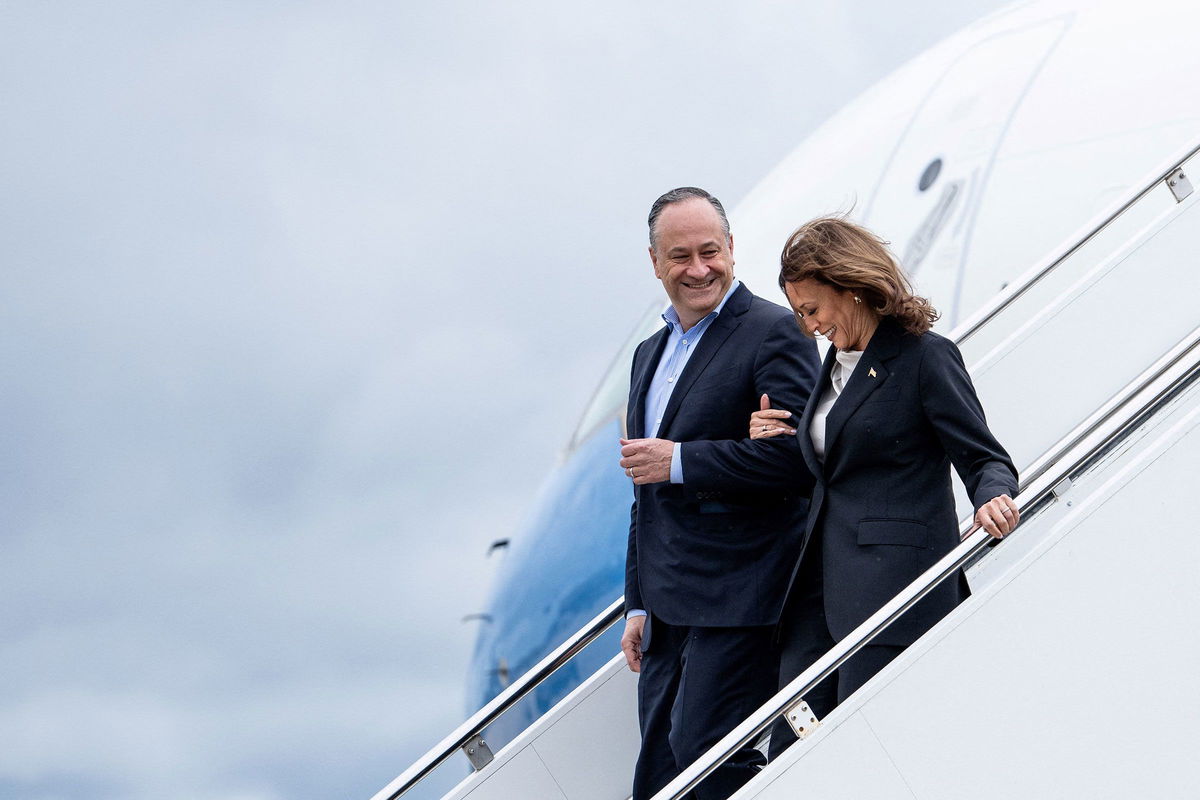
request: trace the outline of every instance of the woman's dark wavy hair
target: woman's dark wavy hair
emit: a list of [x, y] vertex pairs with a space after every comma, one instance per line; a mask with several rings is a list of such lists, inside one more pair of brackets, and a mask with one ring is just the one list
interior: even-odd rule
[[887, 247], [887, 243], [870, 231], [839, 216], [828, 216], [807, 222], [792, 233], [782, 250], [779, 286], [786, 290], [786, 284], [812, 279], [838, 289], [852, 291], [880, 315], [893, 317], [909, 332], [919, 335], [929, 330], [940, 315], [926, 299], [913, 294], [912, 285]]

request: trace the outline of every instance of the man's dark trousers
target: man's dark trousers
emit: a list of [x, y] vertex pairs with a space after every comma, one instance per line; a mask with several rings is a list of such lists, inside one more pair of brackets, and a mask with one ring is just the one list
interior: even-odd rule
[[[773, 645], [774, 625], [727, 628], [672, 626], [656, 618], [647, 622], [654, 632], [648, 650], [644, 650], [638, 690], [642, 741], [659, 745], [642, 751], [635, 771], [633, 800], [648, 800], [728, 732], [769, 699], [776, 688], [778, 653]], [[729, 797], [758, 771], [766, 760], [760, 752], [745, 746], [687, 796], [702, 800]]]
[[[758, 482], [738, 482], [733, 474], [722, 489], [698, 492], [687, 485], [691, 448], [746, 438], [749, 419], [763, 393], [798, 415], [809, 396], [819, 368], [814, 343], [804, 337], [790, 311], [756, 297], [743, 285], [735, 289], [683, 368], [662, 414], [656, 436], [679, 444], [684, 483], [635, 484], [626, 565], [625, 609], [643, 609], [651, 613], [642, 637], [642, 670], [638, 686], [643, 749], [634, 776], [635, 800], [645, 800], [775, 693], [777, 661], [770, 643], [802, 542], [812, 476], [790, 474], [766, 491]], [[628, 438], [637, 439], [654, 428], [645, 417], [646, 396], [670, 334], [666, 327], [639, 345], [633, 359], [627, 423]], [[757, 755], [745, 751], [699, 786], [699, 799], [725, 798], [751, 775]], [[764, 444], [765, 449], [797, 447], [794, 436]]]

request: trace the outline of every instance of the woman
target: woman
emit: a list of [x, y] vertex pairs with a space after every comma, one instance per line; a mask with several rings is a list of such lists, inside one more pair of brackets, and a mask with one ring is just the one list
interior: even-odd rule
[[[825, 337], [831, 344], [815, 389], [796, 428], [787, 425], [787, 410], [759, 410], [750, 421], [752, 439], [797, 434], [803, 458], [816, 479], [803, 554], [794, 574], [782, 620], [781, 686], [789, 682], [960, 542], [949, 468], [954, 464], [976, 508], [975, 522], [997, 538], [1014, 529], [1020, 517], [1011, 496], [1016, 493], [1018, 476], [1008, 455], [991, 433], [956, 345], [929, 330], [938, 315], [925, 299], [917, 297], [883, 242], [867, 230], [840, 218], [819, 218], [801, 227], [788, 239], [781, 257], [780, 283], [806, 335]], [[883, 632], [806, 700], [822, 716], [852, 693], [968, 595], [964, 577], [948, 579]], [[777, 725], [771, 748], [774, 755], [794, 739], [786, 725]]]

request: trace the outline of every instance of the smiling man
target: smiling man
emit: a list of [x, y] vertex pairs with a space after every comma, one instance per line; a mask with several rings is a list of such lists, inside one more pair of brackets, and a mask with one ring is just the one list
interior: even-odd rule
[[[775, 692], [777, 664], [772, 642], [787, 583], [801, 547], [810, 484], [785, 491], [748, 488], [717, 492], [690, 492], [684, 483], [690, 442], [745, 439], [750, 414], [760, 407], [760, 395], [768, 394], [776, 406], [801, 413], [820, 368], [814, 343], [802, 334], [790, 311], [756, 296], [734, 278], [734, 244], [722, 203], [703, 189], [683, 187], [665, 194], [653, 203], [649, 216], [650, 259], [670, 301], [664, 328], [640, 344], [635, 352], [621, 465], [634, 483], [626, 574], [626, 628], [621, 644], [630, 668], [639, 675], [639, 717], [643, 739], [634, 777], [633, 800], [647, 800]], [[698, 800], [727, 798], [759, 769], [764, 759], [747, 747], [696, 788]], [[794, 436], [771, 441], [777, 447], [795, 447]]]

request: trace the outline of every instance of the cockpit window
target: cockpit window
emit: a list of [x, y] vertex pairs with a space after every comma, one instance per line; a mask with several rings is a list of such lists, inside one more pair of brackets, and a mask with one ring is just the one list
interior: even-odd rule
[[639, 321], [629, 339], [623, 344], [585, 410], [569, 445], [569, 450], [573, 450], [598, 428], [623, 410], [628, 399], [631, 364], [633, 353], [638, 344], [663, 325], [662, 316], [665, 306], [659, 299], [647, 311]]

